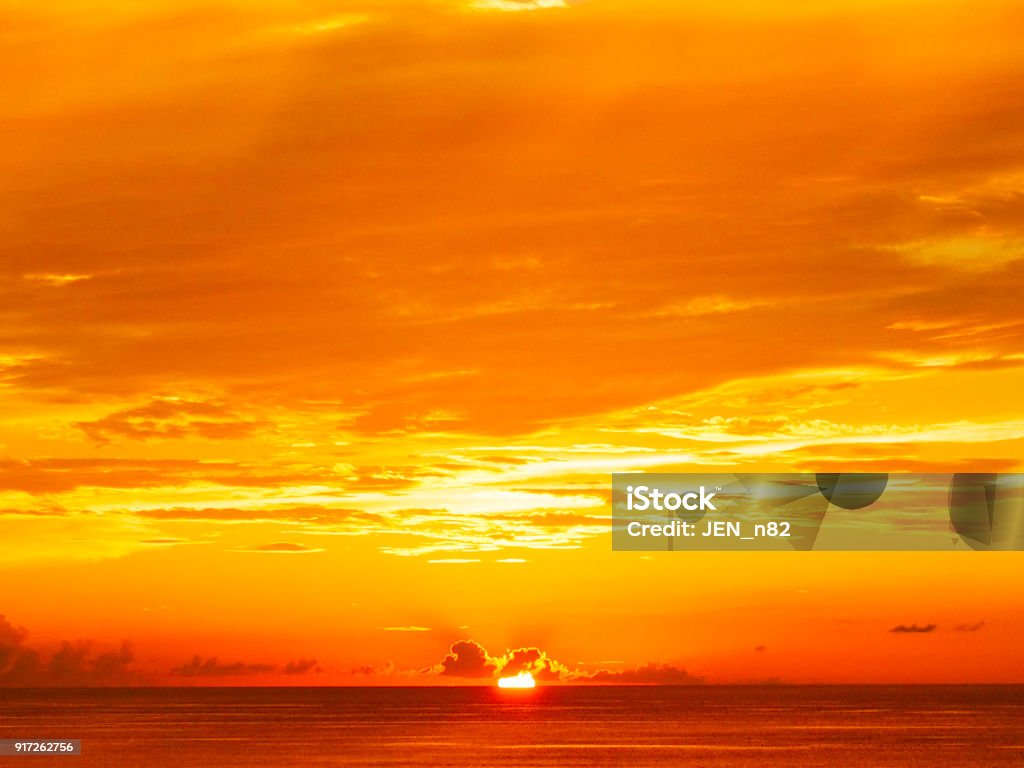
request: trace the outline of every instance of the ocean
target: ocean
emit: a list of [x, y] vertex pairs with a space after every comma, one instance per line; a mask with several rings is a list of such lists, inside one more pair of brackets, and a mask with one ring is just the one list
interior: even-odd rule
[[82, 755], [0, 757], [1, 766], [143, 766], [147, 768], [198, 766], [455, 766], [830, 766], [875, 767], [1024, 766], [1024, 686], [787, 686], [587, 687], [540, 687], [531, 691], [502, 691], [490, 688], [274, 688], [50, 690], [0, 690], [0, 739], [80, 739]]

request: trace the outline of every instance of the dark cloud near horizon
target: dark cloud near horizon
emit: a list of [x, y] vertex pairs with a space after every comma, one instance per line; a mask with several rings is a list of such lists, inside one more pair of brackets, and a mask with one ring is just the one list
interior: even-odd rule
[[316, 659], [298, 659], [287, 663], [283, 669], [284, 674], [289, 675], [301, 675], [311, 672], [319, 674], [323, 671], [318, 665]]
[[202, 678], [231, 677], [250, 675], [283, 674], [293, 676], [313, 673], [318, 674], [323, 671], [314, 658], [302, 658], [289, 662], [283, 666], [273, 663], [222, 662], [215, 656], [205, 658], [197, 653], [188, 663], [172, 668], [170, 672], [173, 676]]
[[703, 677], [693, 675], [682, 668], [667, 664], [649, 663], [636, 668], [616, 671], [602, 670], [572, 678], [577, 682], [617, 684], [656, 685], [697, 685], [706, 682]]
[[134, 657], [130, 646], [125, 642], [116, 650], [94, 653], [92, 644], [86, 641], [62, 641], [58, 650], [48, 656], [43, 652], [25, 645], [29, 633], [23, 628], [15, 626], [0, 614], [0, 687], [79, 687], [140, 685], [145, 681], [143, 674], [131, 667]]
[[210, 657], [204, 660], [200, 655], [195, 655], [190, 662], [171, 669], [171, 674], [183, 677], [220, 677], [239, 676], [253, 674], [268, 674], [276, 671], [276, 664], [232, 662], [223, 663], [216, 657]]
[[530, 673], [535, 679], [552, 681], [562, 679], [570, 674], [566, 667], [548, 656], [546, 652], [536, 647], [528, 647], [511, 650], [500, 656], [493, 656], [478, 642], [471, 640], [463, 640], [452, 644], [447, 655], [437, 666], [427, 669], [444, 676], [474, 678], [513, 676], [525, 672]]
[[[352, 675], [369, 676], [379, 675], [388, 676], [395, 675], [398, 671], [395, 663], [390, 660], [379, 666], [364, 665], [353, 668], [348, 672]], [[420, 672], [425, 673], [433, 671], [433, 668], [428, 668]]]
[[934, 632], [937, 629], [937, 625], [933, 623], [931, 624], [919, 625], [915, 623], [907, 625], [905, 624], [896, 625], [889, 630], [890, 633], [903, 634], [926, 634]]

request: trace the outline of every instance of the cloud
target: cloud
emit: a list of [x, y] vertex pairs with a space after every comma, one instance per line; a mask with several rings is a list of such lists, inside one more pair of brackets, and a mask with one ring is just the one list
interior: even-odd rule
[[195, 655], [190, 662], [171, 669], [171, 675], [186, 677], [229, 677], [275, 673], [278, 667], [274, 664], [233, 662], [225, 663], [219, 661], [217, 657], [212, 657], [204, 659], [199, 655]]
[[888, 250], [900, 254], [917, 263], [927, 266], [942, 266], [956, 269], [989, 271], [1002, 269], [1010, 262], [1024, 259], [1024, 239], [995, 236], [988, 233], [972, 236], [960, 236], [929, 242], [904, 243], [887, 246]]
[[454, 642], [450, 647], [450, 651], [439, 664], [437, 669], [438, 675], [463, 678], [478, 678], [493, 677], [500, 667], [497, 661], [491, 657], [483, 646], [472, 640]]
[[436, 667], [428, 668], [422, 672], [471, 679], [508, 677], [527, 672], [539, 681], [604, 684], [659, 685], [690, 685], [704, 682], [703, 678], [690, 674], [684, 669], [667, 664], [649, 663], [632, 669], [585, 672], [570, 669], [538, 647], [527, 647], [510, 650], [501, 655], [493, 656], [478, 642], [464, 639], [453, 644], [448, 655]]
[[74, 274], [28, 274], [24, 276], [24, 280], [37, 281], [53, 287], [61, 287], [81, 281], [90, 279], [92, 275]]
[[313, 548], [301, 544], [285, 542], [278, 542], [235, 550], [233, 551], [240, 552], [283, 554], [306, 554], [321, 553], [325, 551], [323, 548]]
[[23, 628], [17, 627], [9, 623], [4, 616], [0, 615], [0, 672], [10, 668], [24, 651], [23, 642], [27, 635], [27, 631]]
[[240, 417], [224, 404], [174, 398], [153, 399], [147, 405], [118, 411], [95, 421], [81, 422], [77, 425], [88, 437], [102, 444], [120, 439], [145, 441], [155, 439], [166, 440], [196, 437], [214, 440], [234, 440], [247, 438], [266, 425], [261, 422]]
[[594, 673], [584, 674], [574, 677], [575, 681], [580, 682], [613, 684], [660, 685], [689, 685], [700, 684], [704, 682], [704, 678], [692, 675], [684, 669], [667, 664], [649, 663], [632, 669], [620, 670], [600, 670]]
[[[379, 666], [363, 665], [353, 668], [348, 672], [352, 675], [367, 676], [392, 676], [400, 674], [408, 674], [411, 676], [412, 673], [400, 673], [396, 664], [392, 661], [388, 661]], [[433, 671], [428, 669], [427, 671]]]
[[954, 626], [954, 631], [961, 632], [976, 632], [982, 630], [985, 625], [985, 621], [979, 621], [974, 623], [959, 624]]
[[282, 670], [285, 675], [303, 675], [311, 672], [319, 674], [323, 671], [318, 665], [316, 659], [298, 659], [287, 663]]
[[518, 12], [535, 10], [569, 8], [567, 0], [472, 0], [468, 6], [478, 10], [508, 12]]
[[277, 464], [249, 464], [226, 460], [97, 458], [81, 458], [0, 459], [0, 490], [16, 490], [34, 494], [61, 493], [84, 487], [123, 489], [155, 488], [203, 483], [243, 488], [285, 486], [321, 482], [331, 473], [323, 468], [299, 467]]
[[188, 460], [148, 460], [85, 458], [47, 458], [30, 460], [12, 459], [0, 459], [0, 490], [14, 490], [34, 494], [61, 493], [81, 487], [131, 488], [153, 487], [185, 482], [193, 478], [202, 470], [203, 462]]
[[[61, 500], [72, 516], [125, 508], [125, 528], [138, 517], [216, 523], [275, 520], [275, 501], [370, 497], [390, 516], [378, 529], [311, 517], [303, 526], [373, 534], [358, 544], [397, 554], [460, 560], [526, 543], [533, 548], [579, 547], [608, 528], [598, 513], [553, 503], [493, 524], [489, 504], [409, 521], [390, 514], [400, 496], [412, 506], [443, 506], [510, 477], [541, 486], [560, 470], [564, 481], [595, 485], [611, 465], [643, 468], [641, 455], [707, 466], [775, 456], [788, 465], [851, 457], [868, 440], [892, 444], [889, 467], [923, 467], [958, 455], [1009, 464], [1021, 431], [1011, 400], [1020, 372], [1006, 367], [969, 411], [977, 426], [933, 427], [951, 417], [941, 373], [970, 365], [1017, 365], [1024, 329], [1019, 320], [1022, 175], [1015, 147], [1024, 99], [1006, 85], [1024, 70], [1008, 44], [979, 59], [974, 42], [939, 25], [934, 49], [904, 52], [912, 20], [879, 6], [837, 26], [834, 14], [779, 14], [769, 36], [737, 14], [595, 2], [568, 12], [529, 12], [550, 2], [502, 0], [483, 4], [527, 13], [451, 13], [472, 0], [451, 3], [372, 3], [254, 10], [246, 5], [169, 20], [163, 12], [139, 12], [126, 49], [117, 12], [105, 7], [73, 53], [49, 44], [67, 37], [67, 18], [23, 9], [35, 33], [9, 40], [4, 53], [31, 75], [20, 88], [0, 95], [18, 126], [3, 149], [9, 178], [34, 178], [4, 220], [0, 297], [6, 332], [0, 382], [19, 414], [3, 443], [75, 458], [124, 446], [124, 454], [180, 451], [183, 438], [209, 461], [44, 459], [0, 465], [0, 486], [35, 496], [84, 488], [123, 489]], [[848, 391], [891, 374], [907, 377], [898, 391]], [[988, 19], [973, 31], [1010, 44], [1006, 29]], [[687, 397], [715, 401], [702, 410], [666, 412]], [[453, 474], [459, 493], [438, 492], [437, 471]], [[512, 437], [503, 450], [480, 446], [480, 435]], [[913, 103], [896, 125], [886, 103]], [[367, 15], [374, 20], [342, 34], [328, 32]], [[981, 444], [967, 452], [934, 445], [967, 440]], [[856, 87], [835, 98], [836, 71]], [[809, 75], [802, 62], [823, 58], [831, 64]], [[609, 344], [621, 350], [619, 365], [604, 366]], [[29, 66], [52, 48], [47, 74]], [[502, 473], [482, 483], [475, 463]], [[665, 365], [666, 349], [692, 365]], [[948, 269], [962, 261], [999, 269]], [[380, 432], [407, 432], [403, 447]], [[601, 387], [579, 387], [600, 371]], [[167, 524], [152, 539], [180, 534]], [[530, 435], [547, 455], [516, 438]], [[445, 460], [457, 448], [464, 464]]]
[[27, 631], [10, 623], [4, 616], [0, 615], [0, 687], [86, 687], [142, 685], [148, 678], [132, 667], [134, 656], [131, 648], [126, 642], [115, 650], [94, 652], [93, 645], [86, 641], [62, 641], [57, 650], [48, 655], [40, 650], [28, 647], [25, 642], [28, 636]]
[[569, 670], [536, 647], [521, 648], [509, 651], [499, 656], [493, 656], [478, 642], [471, 640], [462, 640], [451, 645], [449, 654], [432, 670], [443, 676], [470, 678], [477, 678], [511, 676], [526, 672], [531, 673], [535, 678], [545, 680], [556, 680], [568, 675]]
[[[82, 401], [100, 390], [136, 404], [85, 424], [98, 438], [156, 440], [185, 432], [214, 438], [252, 429], [246, 414], [149, 414], [168, 382], [214, 383], [229, 404], [244, 395], [285, 405], [330, 394], [367, 418], [354, 431], [372, 432], [384, 413], [405, 430], [508, 434], [695, 391], [743, 376], [869, 361], [909, 310], [927, 322], [945, 312], [994, 322], [1013, 316], [1022, 183], [1014, 143], [1024, 100], [1004, 84], [1022, 73], [1005, 30], [982, 13], [973, 32], [991, 36], [993, 56], [973, 56], [978, 38], [933, 26], [939, 44], [901, 56], [912, 23], [899, 9], [869, 8], [836, 31], [836, 14], [780, 14], [772, 35], [759, 34], [740, 14], [707, 15], [702, 9], [591, 4], [580, 12], [530, 12], [562, 0], [479, 0], [477, 5], [519, 13], [429, 13], [430, 24], [416, 24], [435, 4], [376, 4], [310, 11], [235, 8], [170, 24], [159, 12], [132, 23], [133, 46], [123, 47], [109, 8], [95, 14], [98, 32], [4, 97], [21, 122], [9, 141], [10, 177], [38, 180], [19, 197], [4, 235], [12, 253], [1, 300], [13, 344], [46, 353], [16, 374], [19, 391], [56, 390]], [[8, 42], [12, 62], [36, 62], [43, 46], [67, 36], [67, 18], [24, 11], [37, 33]], [[986, 284], [993, 273], [929, 268], [903, 250], [940, 249], [923, 263], [962, 261], [966, 242], [972, 264], [1000, 263], [1003, 286]], [[591, 392], [577, 383], [600, 367], [609, 339], [626, 342], [623, 361]], [[262, 28], [325, 30], [363, 18], [357, 35], [266, 36]], [[58, 290], [23, 275], [94, 276]], [[955, 351], [952, 340], [914, 339], [910, 352]], [[663, 349], [716, 365], [665, 367]], [[1020, 348], [1018, 330], [990, 341], [993, 354]], [[728, 290], [679, 291], [711, 274]], [[915, 105], [896, 126], [886, 105], [894, 99]], [[837, 70], [859, 85], [833, 99]], [[720, 347], [735, 340], [758, 354], [723, 355]], [[350, 184], [334, 184], [325, 167], [346, 167]], [[756, 107], [765, 92], [779, 99], [776, 111]], [[953, 97], [940, 99], [932, 85], [940, 77]], [[702, 121], [690, 121], [684, 105], [700, 105]], [[804, 61], [831, 63], [808, 77]], [[985, 296], [969, 307], [949, 295]], [[103, 98], [86, 85], [102, 74]], [[394, 103], [407, 104], [402, 121], [393, 121]], [[398, 214], [391, 202], [398, 196], [412, 202]], [[693, 317], [681, 324], [668, 315], [681, 309]], [[643, 125], [643, 140], [621, 143]], [[482, 91], [479, 72], [496, 74]], [[546, 119], [558, 103], [558, 129]]]
[[451, 473], [439, 471], [435, 468], [416, 467], [415, 466], [369, 466], [353, 467], [350, 473], [343, 475], [342, 480], [347, 488], [354, 490], [379, 491], [397, 490], [412, 487], [422, 480], [446, 476]]
[[136, 510], [131, 513], [138, 517], [156, 520], [236, 523], [241, 522], [283, 522], [309, 525], [322, 530], [340, 526], [351, 526], [358, 530], [366, 530], [363, 526], [381, 522], [380, 516], [353, 509], [312, 506], [261, 506], [249, 508], [227, 507], [177, 507]]
[[571, 673], [564, 665], [549, 657], [547, 653], [536, 647], [530, 647], [508, 651], [505, 656], [497, 658], [498, 666], [497, 676], [501, 677], [512, 676], [526, 672], [530, 673], [536, 680], [558, 680], [566, 677]]
[[397, 626], [381, 627], [380, 630], [388, 632], [426, 632], [431, 631], [430, 628], [421, 626], [411, 625], [406, 625], [402, 626]]
[[918, 625], [915, 623], [908, 625], [901, 624], [893, 627], [889, 630], [890, 633], [905, 634], [925, 634], [934, 632], [937, 628], [937, 624]]

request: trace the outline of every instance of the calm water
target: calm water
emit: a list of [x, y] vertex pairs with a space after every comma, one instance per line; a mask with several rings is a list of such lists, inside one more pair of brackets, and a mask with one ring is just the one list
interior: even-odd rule
[[1024, 686], [1007, 687], [827, 687], [543, 688], [528, 692], [502, 692], [491, 689], [275, 689], [43, 691], [0, 691], [0, 738], [80, 738], [84, 744], [82, 757], [0, 757], [1, 765], [128, 766], [421, 766], [711, 766], [1024, 766]]

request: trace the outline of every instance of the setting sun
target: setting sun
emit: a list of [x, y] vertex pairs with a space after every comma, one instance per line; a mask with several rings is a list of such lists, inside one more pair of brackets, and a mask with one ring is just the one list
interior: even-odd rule
[[500, 678], [498, 681], [498, 687], [507, 689], [528, 689], [536, 687], [536, 683], [532, 675], [528, 672], [522, 672], [514, 676]]

